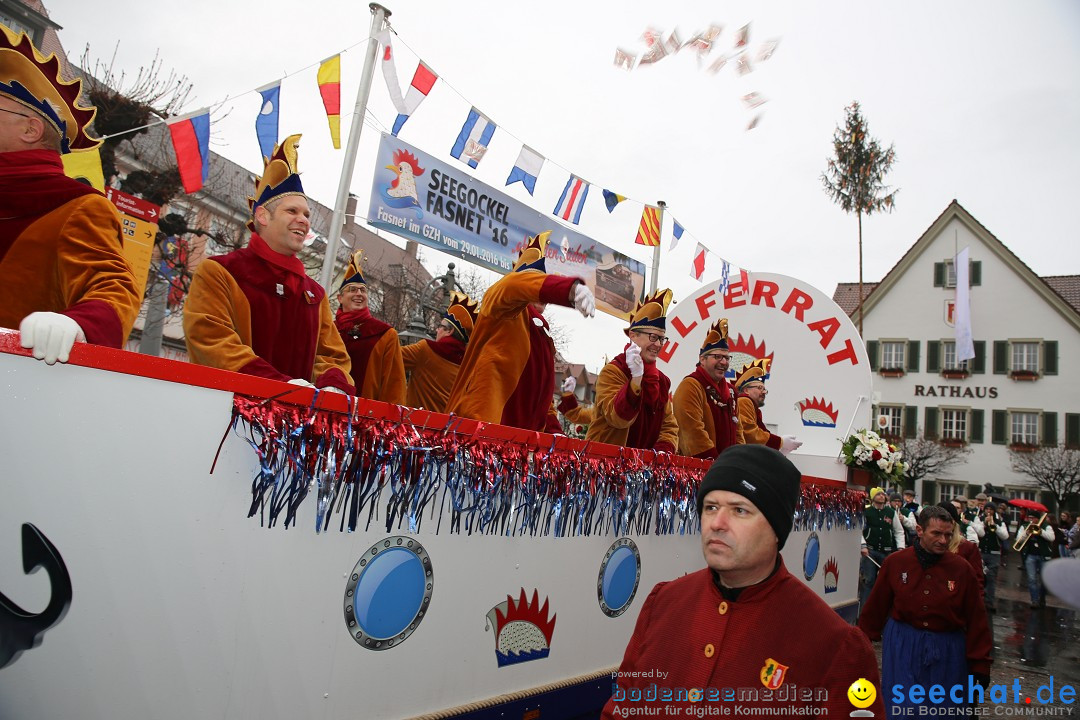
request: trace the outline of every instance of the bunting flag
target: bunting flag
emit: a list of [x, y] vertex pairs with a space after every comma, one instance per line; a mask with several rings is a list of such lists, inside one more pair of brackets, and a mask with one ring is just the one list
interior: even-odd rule
[[332, 142], [335, 149], [340, 149], [340, 53], [320, 63], [317, 77], [317, 81], [324, 106], [327, 115]]
[[539, 173], [545, 160], [543, 156], [528, 147], [523, 145], [516, 162], [506, 182], [506, 186], [519, 181], [526, 187], [530, 195], [534, 194], [535, 184]]
[[263, 161], [265, 164], [272, 155], [277, 144], [279, 128], [279, 109], [280, 79], [272, 84], [258, 90], [262, 98], [262, 105], [255, 122], [255, 128]]
[[589, 183], [574, 175], [571, 175], [552, 214], [574, 224], [579, 224], [580, 217], [589, 188]]
[[105, 192], [105, 182], [100, 158], [99, 147], [90, 150], [76, 151], [60, 155], [64, 168], [64, 172], [67, 176], [80, 181], [85, 182], [101, 192]]
[[438, 77], [424, 62], [419, 62], [413, 76], [412, 82], [403, 98], [397, 76], [395, 58], [392, 48], [389, 29], [383, 29], [378, 36], [378, 40], [384, 49], [381, 63], [384, 76], [391, 99], [398, 112], [391, 134], [397, 136], [401, 128], [418, 107], [421, 102], [426, 98]]
[[955, 295], [955, 320], [954, 324], [956, 360], [958, 362], [974, 359], [975, 355], [972, 332], [969, 271], [970, 267], [969, 248], [965, 247], [954, 257], [954, 265], [956, 278]]
[[706, 247], [698, 242], [694, 255], [691, 267], [690, 274], [695, 280], [700, 280], [705, 270], [706, 259], [708, 251]]
[[613, 212], [613, 211], [617, 205], [626, 199], [626, 197], [615, 193], [609, 190], [605, 189], [601, 192], [603, 192], [604, 201], [609, 213]]
[[675, 249], [684, 232], [684, 228], [676, 221], [672, 221], [674, 222], [673, 233], [673, 239], [669, 248], [669, 251]]
[[[475, 169], [487, 150], [488, 145], [496, 129], [496, 125], [474, 107], [472, 107], [466, 120], [451, 150], [451, 155], [455, 158], [467, 163], [470, 167]], [[467, 159], [462, 158], [463, 153]]]
[[723, 259], [722, 266], [722, 278], [719, 290], [720, 295], [722, 296], [726, 294], [729, 288], [730, 272], [730, 263]]
[[208, 178], [209, 168], [209, 135], [210, 127], [209, 110], [204, 110], [198, 115], [175, 118], [167, 121], [181, 179], [185, 192], [189, 194], [198, 191]]
[[646, 205], [643, 212], [635, 242], [636, 244], [654, 247], [660, 245], [660, 238], [659, 207]]

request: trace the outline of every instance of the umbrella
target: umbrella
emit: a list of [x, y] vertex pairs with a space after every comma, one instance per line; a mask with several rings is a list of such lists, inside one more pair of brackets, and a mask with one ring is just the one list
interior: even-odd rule
[[1009, 499], [1002, 495], [994, 493], [989, 495], [989, 501], [999, 505], [1008, 503]]
[[1045, 513], [1049, 512], [1046, 506], [1038, 502], [1031, 500], [1020, 498], [1009, 499], [1008, 502], [1012, 506], [1025, 509]]

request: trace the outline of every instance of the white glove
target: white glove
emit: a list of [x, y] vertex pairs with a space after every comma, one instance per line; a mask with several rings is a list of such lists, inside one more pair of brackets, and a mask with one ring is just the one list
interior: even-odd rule
[[302, 387], [315, 388], [314, 384], [307, 380], [300, 378], [289, 379], [288, 384], [294, 385]]
[[785, 455], [786, 455], [799, 448], [803, 443], [794, 436], [788, 435], [790, 436], [783, 436], [780, 451]]
[[576, 381], [574, 377], [568, 376], [564, 381], [562, 385], [562, 393], [573, 393], [576, 388]]
[[339, 388], [332, 386], [327, 386], [320, 389], [325, 392], [329, 392], [337, 394], [348, 395], [345, 391]]
[[85, 342], [86, 338], [82, 329], [76, 321], [65, 315], [56, 313], [39, 311], [30, 314], [21, 321], [19, 329], [21, 334], [20, 343], [23, 348], [32, 348], [32, 355], [35, 359], [44, 360], [49, 366], [58, 362], [67, 363], [71, 349], [76, 341]]
[[636, 344], [631, 343], [625, 352], [625, 359], [627, 366], [630, 371], [632, 378], [641, 378], [644, 373], [644, 362], [641, 356], [640, 348]]
[[592, 291], [583, 283], [576, 283], [574, 290], [574, 307], [585, 317], [593, 317], [595, 314], [595, 300]]

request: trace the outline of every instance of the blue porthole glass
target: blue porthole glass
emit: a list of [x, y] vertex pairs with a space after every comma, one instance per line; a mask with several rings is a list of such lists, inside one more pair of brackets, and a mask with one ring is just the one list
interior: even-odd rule
[[807, 581], [812, 580], [818, 570], [820, 559], [820, 542], [817, 532], [812, 532], [808, 538], [804, 549], [803, 568], [804, 576]]
[[345, 618], [348, 629], [356, 642], [369, 649], [382, 650], [394, 647], [404, 641], [417, 627], [426, 615], [431, 598], [433, 586], [433, 573], [430, 559], [421, 544], [416, 540], [403, 536], [394, 536], [378, 542], [369, 548], [355, 565], [346, 586], [345, 601]]
[[619, 617], [631, 604], [639, 586], [641, 570], [640, 555], [635, 543], [628, 538], [620, 538], [609, 548], [601, 565], [597, 585], [598, 600], [602, 611], [610, 617]]

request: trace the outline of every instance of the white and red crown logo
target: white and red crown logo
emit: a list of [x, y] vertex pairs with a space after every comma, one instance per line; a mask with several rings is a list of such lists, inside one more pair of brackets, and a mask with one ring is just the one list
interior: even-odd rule
[[823, 567], [824, 591], [826, 593], [836, 592], [838, 587], [838, 577], [839, 569], [835, 557], [830, 557]]
[[839, 412], [823, 397], [819, 400], [816, 396], [798, 402], [803, 426], [822, 427], [835, 427]]
[[734, 380], [738, 372], [747, 365], [757, 360], [769, 359], [769, 371], [763, 379], [770, 378], [773, 359], [773, 353], [768, 353], [764, 340], [756, 343], [752, 334], [746, 339], [740, 334], [733, 341], [729, 335], [728, 345], [731, 356], [729, 367], [725, 377]]
[[486, 615], [485, 631], [490, 626], [494, 627], [497, 663], [498, 667], [548, 657], [556, 616], [548, 617], [549, 606], [547, 596], [541, 606], [538, 599], [538, 592], [535, 588], [530, 602], [522, 587], [517, 602], [509, 594], [503, 602], [493, 607]]

